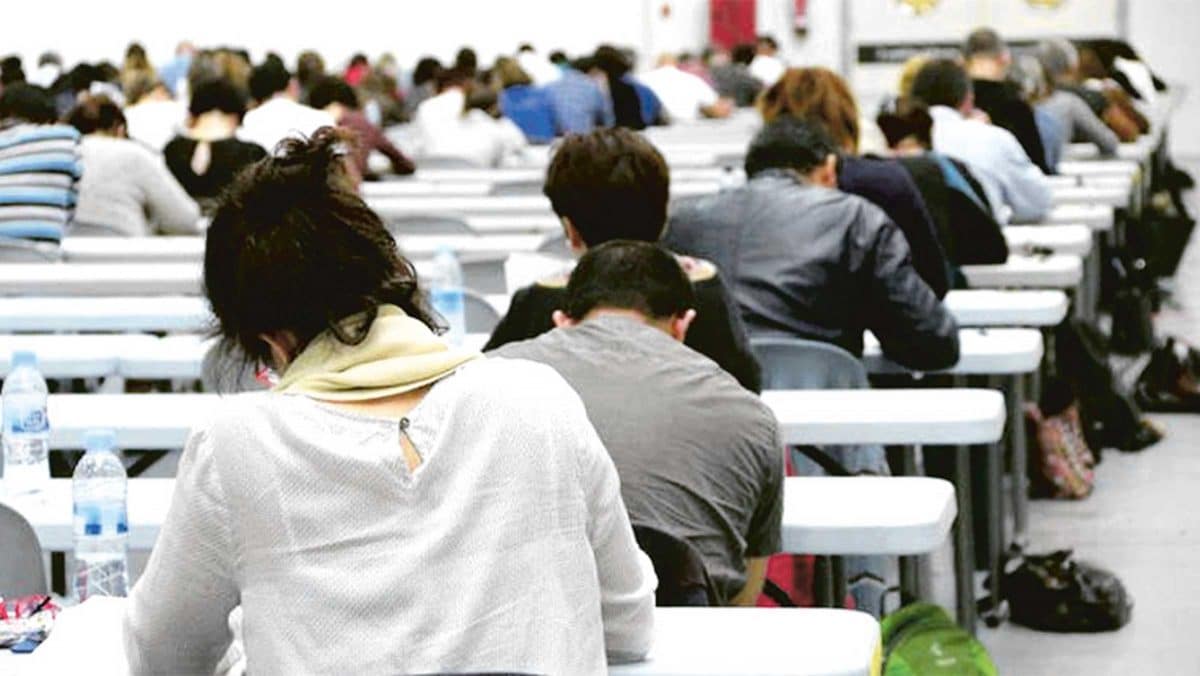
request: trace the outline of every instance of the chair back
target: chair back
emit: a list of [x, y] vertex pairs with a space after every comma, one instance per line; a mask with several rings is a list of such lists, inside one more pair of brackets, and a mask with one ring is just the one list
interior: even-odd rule
[[870, 387], [867, 375], [861, 361], [845, 350], [830, 343], [791, 337], [771, 336], [757, 336], [750, 339], [751, 348], [761, 366], [764, 389], [810, 390], [815, 389], [856, 389]]
[[41, 545], [33, 528], [22, 515], [7, 505], [0, 504], [0, 555], [0, 597], [16, 597], [34, 594], [47, 594], [48, 590]]
[[494, 306], [481, 294], [471, 289], [464, 289], [464, 295], [465, 329], [467, 333], [483, 333], [490, 334], [501, 320], [501, 316]]
[[715, 588], [698, 551], [686, 540], [652, 527], [633, 524], [634, 536], [639, 546], [651, 560], [658, 580], [658, 587], [656, 591], [656, 605], [662, 607], [697, 606], [714, 606], [719, 604]]

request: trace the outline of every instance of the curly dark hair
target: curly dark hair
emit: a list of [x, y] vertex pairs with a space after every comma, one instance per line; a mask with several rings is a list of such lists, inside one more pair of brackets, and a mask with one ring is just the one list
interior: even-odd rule
[[[324, 126], [309, 139], [293, 138], [282, 141], [275, 154], [247, 167], [221, 196], [207, 232], [204, 271], [204, 288], [218, 325], [215, 331], [228, 355], [239, 355], [242, 367], [270, 363], [270, 351], [261, 334], [290, 331], [298, 341], [297, 353], [322, 332], [329, 330], [340, 341], [351, 346], [363, 342], [381, 304], [393, 304], [432, 329], [441, 330], [421, 294], [414, 266], [402, 256], [380, 218], [351, 188], [343, 159], [348, 133]], [[362, 324], [347, 326], [344, 319], [362, 314]]]

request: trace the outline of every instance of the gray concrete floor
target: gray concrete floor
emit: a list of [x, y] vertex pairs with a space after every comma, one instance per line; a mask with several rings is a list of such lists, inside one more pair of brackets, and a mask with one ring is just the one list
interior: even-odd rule
[[[1032, 631], [1009, 623], [996, 630], [980, 628], [980, 635], [1004, 676], [1117, 675], [1200, 675], [1200, 415], [1151, 416], [1167, 429], [1167, 439], [1137, 455], [1108, 450], [1097, 470], [1094, 494], [1082, 502], [1034, 501], [1031, 505], [1030, 550], [1039, 552], [1072, 547], [1079, 558], [1113, 571], [1123, 580], [1135, 603], [1132, 621], [1119, 631], [1092, 635], [1062, 635]], [[1155, 321], [1159, 331], [1200, 345], [1200, 228], [1192, 239], [1176, 279], [1175, 307], [1165, 309]], [[1197, 194], [1191, 194], [1193, 214], [1200, 213]]]

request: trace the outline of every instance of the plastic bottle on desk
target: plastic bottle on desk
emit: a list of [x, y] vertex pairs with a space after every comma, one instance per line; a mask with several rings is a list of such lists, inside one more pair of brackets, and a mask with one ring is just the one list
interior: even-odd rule
[[50, 478], [48, 458], [49, 442], [49, 426], [47, 412], [47, 384], [37, 368], [36, 354], [26, 351], [13, 352], [10, 371], [4, 382], [0, 396], [3, 408], [3, 428], [0, 432], [3, 449], [5, 491], [9, 497], [37, 494], [47, 486]]
[[127, 480], [125, 468], [115, 452], [115, 434], [108, 430], [94, 430], [85, 435], [86, 453], [76, 466], [73, 477], [75, 569], [73, 595], [81, 602], [92, 596], [126, 596], [128, 584], [127, 563]]
[[429, 281], [431, 302], [434, 308], [450, 326], [447, 336], [450, 343], [456, 347], [462, 345], [465, 334], [465, 306], [462, 268], [454, 251], [447, 247], [441, 247], [435, 256]]

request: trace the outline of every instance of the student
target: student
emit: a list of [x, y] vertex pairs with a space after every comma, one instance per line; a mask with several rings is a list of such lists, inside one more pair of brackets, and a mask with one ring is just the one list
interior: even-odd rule
[[1063, 128], [1066, 143], [1075, 140], [1093, 143], [1099, 150], [1102, 156], [1111, 157], [1118, 151], [1120, 139], [1078, 94], [1070, 90], [1078, 70], [1078, 52], [1069, 41], [1062, 39], [1041, 41], [1037, 47], [1037, 59], [1045, 74], [1047, 86], [1052, 90], [1039, 104], [1039, 108], [1053, 116]]
[[[28, 260], [31, 247], [42, 249], [42, 245], [27, 245], [31, 242], [44, 242], [54, 245], [61, 241], [77, 199], [77, 184], [81, 171], [78, 155], [80, 133], [70, 125], [58, 124], [54, 98], [45, 88], [17, 82], [6, 87], [0, 93], [0, 245], [0, 261]], [[46, 260], [40, 254], [34, 253], [33, 260]]]
[[126, 87], [126, 105], [123, 111], [127, 124], [127, 131], [130, 138], [143, 143], [152, 149], [161, 152], [168, 142], [181, 130], [188, 112], [183, 104], [174, 100], [165, 84], [155, 76], [143, 72], [131, 78]]
[[309, 93], [317, 83], [326, 77], [326, 68], [324, 60], [319, 53], [313, 50], [305, 50], [298, 55], [296, 65], [295, 75], [299, 93], [298, 99], [302, 102], [308, 102]]
[[733, 108], [731, 101], [721, 98], [713, 87], [695, 74], [686, 72], [679, 67], [675, 57], [665, 53], [659, 60], [659, 67], [638, 76], [640, 82], [651, 89], [662, 102], [668, 120], [673, 123], [696, 121], [702, 117], [711, 118], [724, 118], [729, 116]]
[[[590, 56], [581, 58], [561, 68], [562, 76], [544, 87], [550, 99], [555, 118], [556, 135], [560, 136], [572, 133], [585, 134], [598, 127], [611, 127], [615, 123], [612, 105], [596, 81], [604, 76], [596, 70], [594, 59]], [[596, 78], [591, 77], [595, 70]]]
[[764, 85], [750, 73], [748, 67], [755, 55], [754, 45], [742, 44], [734, 47], [731, 53], [720, 49], [713, 53], [709, 65], [715, 88], [722, 97], [732, 99], [737, 107], [752, 107]]
[[280, 60], [267, 59], [264, 63], [254, 68], [249, 81], [250, 93], [257, 105], [246, 114], [239, 135], [244, 140], [260, 145], [269, 152], [273, 152], [277, 144], [285, 138], [297, 135], [311, 135], [319, 128], [337, 124], [329, 113], [298, 103], [298, 87]]
[[845, 80], [827, 68], [789, 68], [780, 79], [763, 93], [758, 105], [764, 121], [768, 123], [784, 115], [816, 121], [824, 126], [841, 148], [837, 171], [837, 189], [863, 197], [883, 209], [891, 220], [902, 229], [910, 248], [915, 268], [940, 299], [951, 287], [950, 267], [936, 227], [914, 182], [901, 166], [888, 159], [858, 157], [859, 139], [859, 112], [857, 104]]
[[338, 125], [351, 131], [356, 141], [350, 154], [353, 165], [360, 176], [367, 180], [376, 180], [379, 174], [370, 170], [369, 157], [372, 152], [379, 152], [389, 160], [393, 173], [397, 175], [408, 175], [414, 173], [415, 166], [384, 134], [378, 127], [370, 122], [360, 109], [358, 97], [354, 90], [341, 78], [327, 77], [318, 81], [311, 90], [309, 98], [310, 105], [331, 115], [336, 120]]
[[527, 359], [549, 365], [559, 372], [579, 395], [620, 476], [622, 495], [633, 525], [650, 527], [686, 540], [698, 550], [713, 581], [717, 604], [754, 605], [762, 588], [767, 558], [780, 550], [783, 480], [782, 446], [773, 414], [766, 406], [709, 359], [682, 344], [697, 311], [693, 287], [673, 255], [648, 242], [612, 241], [588, 250], [571, 274], [561, 310], [553, 314], [557, 329], [534, 339], [507, 345], [491, 355]]
[[170, 141], [163, 150], [167, 167], [193, 199], [208, 201], [217, 197], [244, 167], [265, 157], [267, 152], [260, 146], [236, 138], [236, 133], [245, 112], [245, 100], [238, 90], [225, 80], [213, 80], [199, 86], [192, 92], [187, 130]]
[[451, 70], [438, 73], [438, 95], [424, 101], [417, 110], [415, 124], [420, 152], [418, 158], [454, 158], [472, 166], [485, 167], [497, 167], [517, 163], [528, 143], [523, 133], [513, 122], [501, 116], [497, 94], [488, 87], [474, 84], [465, 73]]
[[285, 673], [604, 673], [607, 662], [641, 658], [651, 643], [655, 577], [633, 538], [615, 470], [576, 393], [548, 366], [451, 350], [436, 334], [412, 265], [400, 255], [378, 216], [350, 189], [336, 149], [345, 137], [325, 128], [310, 143], [296, 138], [240, 176], [212, 218], [204, 262], [205, 287], [223, 342], [280, 373], [273, 391], [229, 396], [192, 432], [181, 459], [173, 500], [147, 568], [130, 594], [124, 622], [125, 651], [132, 673], [210, 673], [230, 643], [227, 615], [240, 604], [248, 669]]
[[983, 186], [997, 221], [1003, 224], [1013, 220], [1030, 222], [1043, 218], [1052, 206], [1052, 197], [1046, 176], [1029, 158], [1015, 137], [1008, 131], [970, 116], [973, 110], [972, 83], [962, 66], [950, 59], [934, 59], [921, 68], [913, 83], [913, 98], [927, 107], [933, 122], [932, 136], [933, 148], [937, 151], [965, 162]]
[[778, 44], [774, 38], [768, 35], [762, 35], [757, 38], [755, 46], [756, 53], [748, 67], [749, 73], [767, 87], [773, 86], [785, 73], [787, 66], [778, 56]]
[[[670, 180], [666, 162], [650, 142], [627, 130], [614, 129], [570, 136], [561, 141], [548, 168], [544, 191], [561, 222], [570, 248], [577, 256], [598, 245], [617, 239], [657, 242], [663, 235], [666, 224]], [[760, 390], [760, 372], [746, 341], [745, 332], [717, 268], [705, 260], [683, 259], [683, 264], [697, 290], [697, 318], [686, 337], [686, 345], [715, 361], [749, 390]], [[534, 337], [553, 329], [552, 314], [564, 306], [567, 279], [555, 275], [519, 290], [513, 296], [508, 312], [495, 329], [485, 349], [491, 350], [512, 342]]]
[[492, 70], [492, 88], [499, 92], [499, 102], [501, 113], [519, 127], [530, 143], [547, 143], [553, 140], [556, 134], [555, 110], [553, 100], [547, 90], [533, 85], [533, 81], [514, 59], [507, 57], [500, 57], [496, 62]]
[[751, 143], [744, 162], [749, 181], [740, 188], [682, 201], [674, 207], [664, 244], [676, 251], [713, 260], [727, 277], [750, 334], [780, 334], [833, 343], [856, 355], [862, 355], [864, 330], [876, 334], [887, 357], [908, 368], [922, 371], [944, 369], [956, 363], [959, 354], [956, 322], [913, 267], [905, 237], [884, 212], [861, 198], [836, 191], [837, 144], [818, 125], [785, 115], [765, 126]]
[[70, 114], [67, 121], [83, 135], [80, 151], [83, 174], [79, 184], [79, 201], [73, 217], [72, 235], [146, 236], [159, 233], [181, 235], [196, 234], [201, 231], [199, 208], [171, 174], [160, 156], [126, 137], [124, 117], [119, 107], [106, 97], [86, 97]]
[[1053, 168], [1047, 164], [1047, 156], [1032, 108], [1022, 97], [1020, 91], [1008, 78], [1013, 63], [1011, 53], [997, 32], [989, 28], [978, 28], [967, 37], [963, 49], [965, 68], [970, 77], [974, 96], [974, 106], [988, 115], [992, 123], [1009, 131], [1016, 137], [1029, 159], [1044, 173], [1053, 173]]

